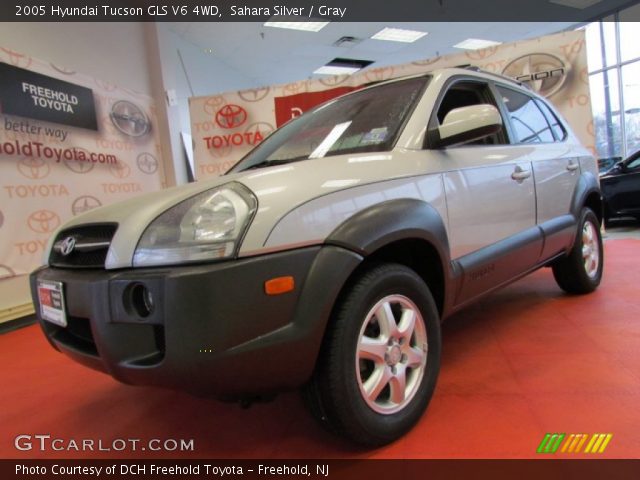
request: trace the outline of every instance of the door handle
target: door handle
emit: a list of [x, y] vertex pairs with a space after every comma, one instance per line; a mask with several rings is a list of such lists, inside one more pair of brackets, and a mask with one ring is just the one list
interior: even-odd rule
[[531, 176], [531, 171], [522, 169], [520, 166], [516, 166], [515, 171], [511, 174], [511, 178], [516, 181], [520, 183], [521, 183], [525, 180]]
[[579, 163], [575, 161], [572, 160], [567, 164], [566, 169], [571, 172], [576, 171], [579, 167]]

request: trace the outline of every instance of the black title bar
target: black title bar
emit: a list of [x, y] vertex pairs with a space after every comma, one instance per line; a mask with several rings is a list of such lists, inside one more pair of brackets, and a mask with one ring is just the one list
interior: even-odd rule
[[[0, 20], [19, 22], [138, 21], [177, 22], [221, 22], [246, 21], [250, 22], [281, 21], [366, 21], [389, 22], [406, 21], [417, 22], [488, 21], [528, 21], [586, 22], [604, 18], [610, 14], [638, 4], [638, 0], [602, 0], [585, 8], [576, 8], [561, 4], [565, 0], [153, 0], [40, 0], [36, 2], [28, 0], [15, 0], [0, 4]], [[622, 21], [640, 21], [640, 8], [625, 12]]]
[[1, 479], [46, 480], [133, 479], [137, 480], [160, 479], [198, 480], [216, 478], [252, 480], [289, 479], [329, 480], [426, 479], [432, 480], [475, 479], [562, 480], [590, 480], [594, 479], [621, 480], [637, 478], [640, 460], [399, 460], [313, 460], [309, 459], [287, 460], [198, 460], [22, 460], [0, 460], [0, 475]]

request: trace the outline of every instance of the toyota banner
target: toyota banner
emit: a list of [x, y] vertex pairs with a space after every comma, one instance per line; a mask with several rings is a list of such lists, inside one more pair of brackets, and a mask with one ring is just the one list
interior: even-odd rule
[[228, 92], [190, 99], [190, 111], [196, 173], [196, 178], [203, 179], [223, 174], [250, 150], [278, 126], [323, 102], [369, 83], [421, 73], [440, 68], [464, 65], [473, 65], [487, 71], [511, 77], [529, 85], [532, 90], [548, 98], [566, 118], [581, 141], [594, 152], [595, 136], [590, 104], [585, 37], [583, 30], [560, 33], [544, 37], [427, 59], [401, 65], [369, 68], [350, 76], [342, 75], [269, 86], [240, 91]]

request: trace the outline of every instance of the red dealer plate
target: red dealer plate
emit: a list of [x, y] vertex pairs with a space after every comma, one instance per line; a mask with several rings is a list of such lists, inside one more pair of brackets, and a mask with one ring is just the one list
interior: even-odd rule
[[41, 318], [50, 322], [63, 327], [67, 327], [67, 319], [65, 309], [63, 286], [63, 282], [47, 281], [39, 280], [37, 286]]

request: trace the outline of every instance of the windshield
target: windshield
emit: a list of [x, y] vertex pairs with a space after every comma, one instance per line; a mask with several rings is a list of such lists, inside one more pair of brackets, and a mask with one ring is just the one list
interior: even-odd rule
[[304, 160], [343, 154], [390, 150], [393, 146], [405, 119], [420, 96], [430, 77], [419, 77], [396, 82], [353, 93], [324, 104], [287, 123], [270, 136], [232, 168], [228, 173]]

